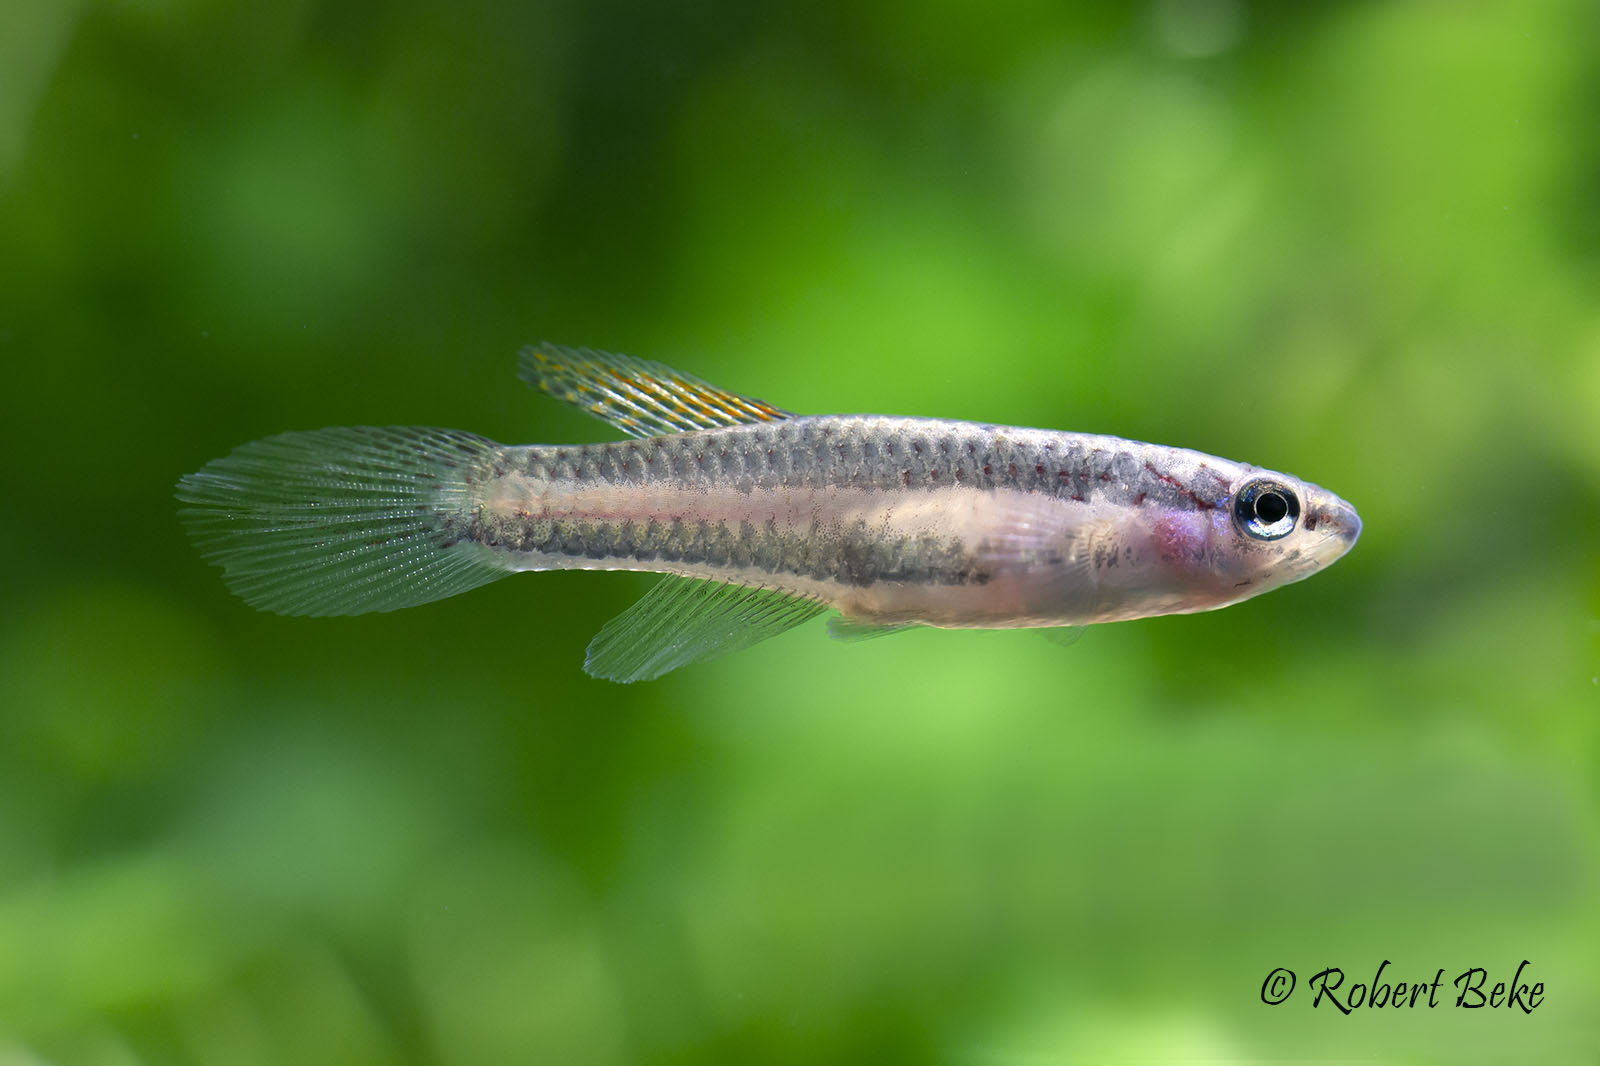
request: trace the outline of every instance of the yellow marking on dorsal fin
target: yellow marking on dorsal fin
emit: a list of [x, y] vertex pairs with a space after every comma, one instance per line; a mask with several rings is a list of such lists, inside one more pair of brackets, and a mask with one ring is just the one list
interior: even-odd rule
[[644, 437], [789, 418], [789, 413], [759, 400], [740, 396], [658, 363], [583, 349], [571, 349], [545, 344], [521, 351], [518, 374], [525, 382], [555, 398], [571, 403], [630, 435]]

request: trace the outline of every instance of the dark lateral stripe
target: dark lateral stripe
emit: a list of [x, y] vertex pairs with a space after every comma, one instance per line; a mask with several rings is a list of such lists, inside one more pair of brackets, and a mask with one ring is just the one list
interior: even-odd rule
[[980, 583], [988, 576], [975, 569], [971, 554], [959, 539], [926, 537], [886, 540], [874, 534], [862, 520], [838, 534], [822, 535], [809, 530], [783, 529], [771, 521], [760, 528], [749, 522], [729, 523], [677, 519], [665, 522], [511, 519], [497, 522], [478, 520], [470, 536], [486, 546], [502, 551], [531, 552], [601, 561], [614, 560], [642, 563], [676, 563], [801, 577], [863, 587], [882, 581], [945, 585]]

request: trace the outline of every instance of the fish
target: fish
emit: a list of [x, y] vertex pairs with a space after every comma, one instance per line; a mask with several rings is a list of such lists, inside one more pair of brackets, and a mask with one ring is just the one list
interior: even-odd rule
[[827, 629], [838, 640], [862, 640], [915, 627], [1042, 630], [1065, 644], [1086, 625], [1218, 609], [1312, 575], [1349, 552], [1362, 530], [1355, 508], [1329, 491], [1295, 477], [1195, 451], [1107, 436], [921, 417], [794, 414], [655, 362], [543, 343], [520, 352], [517, 374], [527, 384], [608, 423], [627, 438], [606, 443], [510, 446], [452, 428], [354, 426], [285, 433], [243, 445], [177, 482], [181, 521], [206, 560], [221, 567], [227, 587], [252, 607], [285, 615], [350, 615], [410, 607], [456, 595], [520, 570], [632, 570], [665, 575], [638, 601], [603, 627], [587, 648], [584, 669], [594, 677], [623, 683], [657, 678], [676, 668], [743, 649], [833, 610]]

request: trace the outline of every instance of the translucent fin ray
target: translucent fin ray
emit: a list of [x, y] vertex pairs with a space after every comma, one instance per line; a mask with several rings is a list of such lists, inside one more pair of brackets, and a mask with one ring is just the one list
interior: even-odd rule
[[1063, 647], [1071, 646], [1077, 643], [1087, 630], [1087, 626], [1060, 626], [1056, 627], [1041, 628], [1037, 630], [1046, 640]]
[[919, 623], [907, 622], [881, 624], [863, 620], [854, 619], [844, 615], [836, 615], [828, 620], [827, 629], [830, 637], [836, 640], [846, 642], [859, 642], [919, 627]]
[[744, 649], [805, 622], [826, 609], [822, 603], [783, 592], [667, 575], [634, 604], [603, 627], [588, 646], [584, 670], [596, 678], [625, 683], [653, 679], [681, 666]]
[[984, 560], [1001, 571], [1030, 570], [1042, 563], [1059, 563], [1074, 536], [1065, 534], [1066, 529], [1077, 530], [1063, 521], [1061, 501], [1048, 496], [1031, 494], [1023, 497], [997, 496], [985, 504], [986, 534], [977, 551]]
[[451, 596], [505, 575], [488, 549], [452, 533], [471, 505], [469, 479], [490, 465], [499, 444], [465, 432], [413, 427], [347, 427], [285, 434], [247, 444], [178, 481], [176, 496], [188, 506], [180, 510], [180, 519], [206, 558], [223, 569], [225, 584], [253, 607], [288, 615], [344, 615], [393, 610]]
[[528, 384], [597, 418], [633, 437], [645, 437], [789, 418], [790, 414], [760, 400], [739, 396], [659, 363], [584, 349], [570, 349], [548, 344], [526, 347], [519, 354], [518, 376]]

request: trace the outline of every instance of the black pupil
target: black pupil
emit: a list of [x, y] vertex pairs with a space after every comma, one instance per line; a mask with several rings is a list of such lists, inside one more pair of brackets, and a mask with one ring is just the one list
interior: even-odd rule
[[1278, 492], [1268, 491], [1259, 495], [1255, 502], [1255, 514], [1263, 522], [1271, 526], [1279, 522], [1288, 514], [1288, 504], [1284, 497]]

